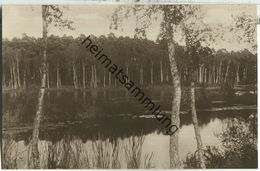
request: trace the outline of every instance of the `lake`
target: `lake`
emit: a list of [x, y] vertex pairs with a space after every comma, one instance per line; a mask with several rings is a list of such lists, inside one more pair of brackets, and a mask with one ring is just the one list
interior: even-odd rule
[[[74, 168], [93, 168], [94, 166], [105, 167], [117, 165], [115, 168], [127, 168], [129, 164], [129, 158], [136, 158], [137, 163], [143, 168], [169, 168], [169, 148], [170, 136], [166, 135], [163, 127], [139, 102], [126, 91], [119, 88], [113, 89], [101, 89], [93, 91], [87, 90], [74, 90], [68, 89], [52, 90], [48, 90], [45, 96], [44, 115], [41, 122], [39, 147], [41, 156], [41, 165], [46, 168], [67, 168], [61, 164], [61, 160], [65, 160], [65, 156], [71, 156], [72, 150], [74, 158], [80, 162], [73, 161]], [[234, 96], [228, 97], [218, 89], [196, 89], [196, 100], [199, 125], [204, 146], [221, 146], [221, 141], [219, 135], [228, 125], [234, 119], [248, 118], [250, 116], [255, 116], [257, 112], [256, 105], [257, 96], [249, 91], [241, 90], [237, 90]], [[9, 149], [13, 155], [19, 156], [17, 162], [18, 168], [28, 168], [28, 152], [30, 149], [29, 143], [31, 138], [34, 117], [36, 112], [37, 96], [37, 90], [32, 89], [17, 91], [9, 91], [3, 92], [3, 143], [12, 142], [12, 148]], [[179, 136], [179, 150], [181, 159], [184, 160], [187, 155], [196, 151], [196, 140], [189, 110], [189, 105], [188, 92], [185, 88], [182, 95], [181, 116], [181, 126]], [[146, 88], [144, 90], [147, 96], [153, 100], [156, 104], [160, 104], [164, 113], [169, 114], [171, 109], [171, 88]], [[104, 163], [96, 162], [102, 160], [102, 157], [111, 160]], [[50, 164], [50, 156], [52, 156], [52, 164]], [[54, 159], [60, 161], [53, 164]], [[76, 165], [75, 163], [81, 163], [80, 166]], [[62, 152], [62, 156], [57, 154]]]

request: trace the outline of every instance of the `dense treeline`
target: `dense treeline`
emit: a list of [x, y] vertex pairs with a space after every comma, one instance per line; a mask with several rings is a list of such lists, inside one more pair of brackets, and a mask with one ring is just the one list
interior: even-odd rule
[[[66, 36], [60, 37], [52, 35], [48, 37], [47, 60], [47, 87], [75, 86], [75, 88], [96, 87], [98, 86], [107, 87], [119, 85], [114, 77], [101, 65], [83, 48], [79, 44], [86, 36], [80, 35], [77, 39], [70, 36]], [[178, 66], [183, 84], [187, 83], [191, 78], [198, 84], [219, 85], [223, 83], [249, 84], [256, 82], [256, 54], [252, 54], [249, 50], [245, 49], [242, 51], [232, 52], [222, 49], [216, 51], [208, 47], [200, 47], [195, 56], [189, 54], [184, 46], [177, 46], [176, 51]], [[167, 56], [167, 46], [165, 40], [158, 40], [156, 43], [150, 40], [125, 37], [115, 37], [112, 33], [107, 36], [93, 37], [97, 44], [104, 49], [105, 53], [110, 56], [114, 63], [123, 68], [125, 73], [133, 80], [140, 85], [170, 84], [171, 80], [169, 62]], [[12, 88], [27, 87], [31, 85], [40, 85], [41, 73], [40, 65], [41, 61], [43, 43], [41, 38], [36, 38], [23, 35], [23, 38], [15, 38], [11, 40], [3, 39], [3, 86], [6, 88]], [[190, 56], [196, 57], [197, 65], [190, 65]], [[195, 67], [191, 69], [190, 66]]]

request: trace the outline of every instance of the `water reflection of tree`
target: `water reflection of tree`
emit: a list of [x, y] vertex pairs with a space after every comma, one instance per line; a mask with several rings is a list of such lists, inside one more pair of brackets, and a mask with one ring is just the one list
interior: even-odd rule
[[[45, 113], [43, 120], [48, 121], [59, 121], [80, 119], [88, 118], [85, 116], [81, 118], [80, 117], [83, 112], [87, 115], [89, 107], [93, 105], [93, 96], [89, 90], [83, 91], [77, 90], [80, 94], [77, 99], [73, 98], [74, 90], [48, 90], [50, 96], [45, 101], [44, 107]], [[33, 122], [35, 111], [36, 113], [37, 93], [34, 89], [30, 90], [22, 91], [17, 92], [15, 97], [10, 91], [3, 94], [3, 114], [4, 126], [10, 123], [15, 123], [28, 124]], [[144, 113], [144, 108], [135, 101], [132, 100], [128, 103], [124, 97], [124, 91], [118, 91], [106, 90], [107, 94], [106, 98], [102, 98], [99, 92], [96, 98], [96, 112], [105, 116], [112, 115], [116, 115], [133, 113], [139, 115]], [[213, 91], [206, 91], [209, 95], [208, 100], [202, 97], [200, 91], [198, 91], [196, 99], [198, 111], [198, 117], [201, 122], [199, 124], [205, 124], [209, 123], [211, 116], [215, 117], [215, 113], [224, 116], [220, 113], [234, 113], [235, 116], [237, 112], [228, 111], [212, 112], [200, 111], [205, 109], [209, 109], [212, 107], [222, 107], [218, 104], [209, 104], [205, 106], [205, 101], [219, 100], [223, 100], [223, 95]], [[256, 96], [245, 95], [240, 97], [236, 97], [231, 100], [229, 104], [220, 104], [223, 105], [244, 104], [256, 104]], [[170, 99], [165, 93], [165, 96], [158, 96], [158, 99], [165, 99], [159, 102], [163, 105], [163, 110], [169, 111], [171, 106]], [[183, 111], [187, 111], [189, 102], [188, 102], [186, 97], [188, 97], [187, 93], [184, 88], [182, 96], [183, 98], [181, 110]], [[185, 124], [186, 125], [191, 123], [191, 119], [185, 114], [181, 114], [181, 125]], [[213, 105], [217, 105], [219, 106], [211, 106]]]
[[16, 169], [18, 168], [17, 159], [18, 161], [17, 150], [17, 145], [14, 141], [13, 139], [8, 136], [4, 136], [2, 140], [2, 148], [1, 153], [2, 151], [2, 156], [3, 156], [1, 160], [2, 160], [2, 168], [5, 169]]
[[[148, 153], [143, 153], [142, 148], [144, 140], [143, 136], [136, 137], [132, 137], [123, 140], [119, 138], [115, 139], [104, 139], [100, 133], [99, 135], [95, 140], [86, 142], [84, 143], [80, 138], [73, 136], [69, 135], [60, 140], [55, 142], [45, 141], [41, 146], [39, 161], [39, 167], [47, 169], [86, 169], [90, 168], [95, 169], [103, 169], [134, 168], [152, 168], [152, 163], [153, 155]], [[15, 149], [17, 145], [12, 139], [5, 138], [5, 142], [3, 147], [3, 153], [8, 155], [3, 156], [3, 168], [10, 168], [14, 169], [19, 167], [17, 160], [19, 157], [22, 162], [23, 166], [19, 166], [23, 168], [28, 168], [33, 161], [31, 154], [31, 147], [27, 146], [24, 152], [28, 153], [27, 157], [17, 153]]]
[[131, 137], [130, 137], [124, 146], [124, 150], [127, 167], [129, 169], [147, 168], [150, 168], [153, 156], [153, 153], [145, 155], [143, 166], [142, 165], [141, 161], [142, 153], [142, 149], [144, 141], [144, 137], [143, 136], [139, 136], [135, 137], [133, 136]]
[[[84, 91], [85, 95], [78, 92], [77, 98], [73, 98], [74, 91], [69, 90], [61, 91], [59, 97], [55, 92], [57, 91], [48, 90], [49, 94], [48, 99], [44, 105], [44, 109], [46, 113], [42, 119], [42, 122], [39, 139], [50, 141], [53, 143], [57, 142], [64, 138], [65, 135], [78, 136], [84, 143], [90, 140], [94, 140], [94, 135], [97, 131], [103, 133], [103, 138], [128, 138], [132, 136], [140, 136], [140, 129], [146, 135], [155, 132], [162, 133], [161, 126], [152, 118], [138, 118], [134, 119], [130, 116], [119, 117], [117, 114], [124, 113], [124, 110], [119, 110], [123, 105], [128, 106], [132, 104], [121, 100], [124, 95], [124, 91], [110, 91], [109, 89], [107, 95], [116, 100], [112, 103], [116, 105], [111, 105], [111, 100], [106, 104], [107, 100], [99, 99], [100, 94], [96, 94], [96, 102], [94, 104], [92, 100], [95, 96], [91, 96], [91, 91]], [[32, 123], [27, 123], [33, 121], [33, 114], [35, 110], [35, 103], [37, 94], [34, 90], [25, 92], [21, 91], [14, 93], [5, 93], [3, 98], [4, 102], [4, 117], [11, 119], [15, 122], [10, 124], [16, 124], [14, 129], [16, 129], [13, 138], [16, 141], [25, 140], [26, 145], [30, 142], [32, 133], [31, 127]], [[239, 111], [199, 112], [198, 117], [200, 121], [200, 126], [206, 125], [216, 118], [222, 120], [237, 117], [246, 118], [252, 111], [244, 110], [246, 111]], [[189, 115], [183, 114], [181, 117], [181, 125], [190, 125], [191, 120]], [[95, 117], [99, 114], [103, 114], [102, 117]], [[198, 101], [202, 101], [204, 99], [199, 97]], [[6, 126], [11, 123], [8, 122], [4, 122]], [[167, 103], [169, 99], [165, 98], [165, 103]], [[216, 98], [222, 98], [219, 94]], [[252, 110], [253, 114], [257, 112]], [[92, 118], [88, 117], [93, 114]], [[63, 99], [71, 99], [67, 101]], [[111, 115], [114, 111], [115, 115]], [[85, 121], [81, 121], [83, 117]], [[156, 124], [151, 124], [152, 121]], [[50, 124], [50, 130], [48, 125], [48, 124]], [[158, 98], [162, 98], [159, 95]]]
[[95, 106], [96, 104], [96, 102], [98, 94], [98, 90], [94, 88], [92, 88], [91, 91], [91, 95], [92, 105]]

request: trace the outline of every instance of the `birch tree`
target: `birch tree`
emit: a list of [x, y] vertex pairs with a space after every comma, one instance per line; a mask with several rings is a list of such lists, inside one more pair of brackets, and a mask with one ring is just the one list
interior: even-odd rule
[[74, 29], [71, 26], [72, 22], [67, 20], [62, 19], [63, 13], [57, 5], [43, 5], [41, 6], [42, 10], [42, 25], [43, 31], [42, 29], [43, 49], [43, 58], [42, 58], [40, 70], [41, 74], [41, 85], [38, 96], [38, 101], [35, 119], [34, 120], [32, 139], [32, 155], [31, 153], [32, 160], [30, 164], [30, 168], [40, 168], [40, 159], [38, 147], [39, 133], [40, 124], [43, 113], [44, 96], [46, 91], [47, 75], [47, 41], [48, 25], [53, 24], [54, 24], [54, 26], [62, 27], [66, 27], [70, 29]]
[[200, 6], [196, 5], [191, 6], [194, 15], [185, 15], [185, 20], [181, 23], [181, 27], [184, 35], [185, 45], [186, 43], [186, 49], [188, 61], [188, 79], [190, 82], [190, 106], [192, 118], [192, 122], [194, 127], [195, 135], [197, 143], [197, 147], [199, 166], [200, 168], [204, 169], [206, 168], [205, 163], [205, 161], [203, 157], [203, 145], [201, 137], [200, 132], [198, 121], [196, 108], [195, 87], [195, 82], [193, 74], [196, 72], [196, 68], [200, 70], [200, 51], [205, 49], [202, 48], [202, 43], [209, 45], [210, 42], [214, 40], [214, 31], [207, 25], [203, 22], [203, 15], [201, 15], [200, 11]]
[[[122, 25], [122, 21], [132, 16], [136, 16], [136, 26], [135, 31], [136, 35], [142, 37], [146, 37], [146, 31], [151, 24], [155, 20], [153, 19], [158, 19], [161, 27], [159, 35], [163, 37], [167, 40], [168, 56], [170, 64], [170, 68], [172, 79], [172, 85], [173, 89], [172, 96], [172, 107], [171, 122], [178, 127], [180, 127], [180, 112], [181, 92], [180, 75], [177, 65], [175, 49], [175, 41], [174, 32], [186, 16], [183, 15], [187, 14], [191, 15], [194, 11], [190, 10], [191, 5], [135, 5], [133, 6], [121, 6], [117, 8], [114, 12], [112, 16], [112, 20], [111, 27], [117, 29]], [[179, 131], [176, 131], [170, 138], [170, 168], [181, 168], [182, 166], [179, 156], [179, 150], [178, 152], [179, 144]], [[189, 11], [189, 13], [186, 12]]]

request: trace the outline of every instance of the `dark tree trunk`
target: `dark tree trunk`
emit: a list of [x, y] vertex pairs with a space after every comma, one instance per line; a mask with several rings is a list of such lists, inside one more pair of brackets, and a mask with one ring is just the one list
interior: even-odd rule
[[47, 62], [47, 88], [50, 88], [50, 82], [49, 69], [49, 64]]
[[141, 64], [140, 71], [140, 83], [142, 86], [143, 82], [143, 66]]
[[106, 85], [106, 73], [104, 69], [103, 82], [103, 86], [105, 89]]
[[60, 78], [59, 74], [60, 76], [59, 71], [59, 62], [56, 66], [56, 87], [59, 88], [60, 86], [59, 81], [59, 76]]
[[17, 83], [18, 87], [21, 87], [20, 76], [19, 63], [18, 55], [16, 52], [16, 69], [17, 79]]
[[151, 62], [151, 72], [150, 70], [151, 74], [150, 72], [151, 78], [151, 85], [153, 85], [153, 62]]
[[14, 79], [12, 69], [12, 65], [10, 65], [10, 88], [12, 88], [13, 90], [14, 86]]
[[238, 63], [237, 67], [236, 76], [236, 83], [238, 84], [240, 81], [239, 72], [240, 68]]

